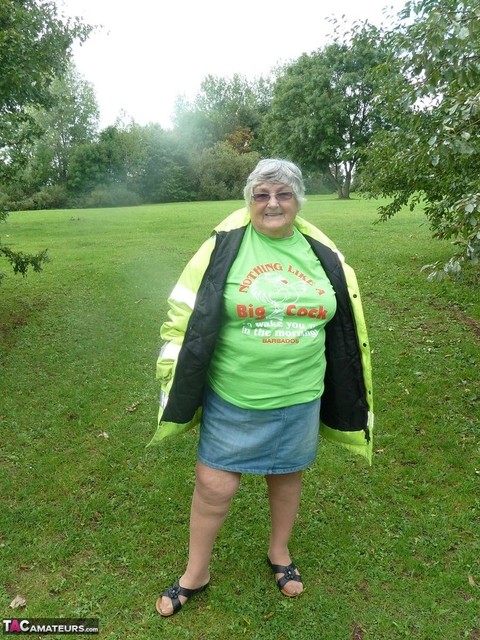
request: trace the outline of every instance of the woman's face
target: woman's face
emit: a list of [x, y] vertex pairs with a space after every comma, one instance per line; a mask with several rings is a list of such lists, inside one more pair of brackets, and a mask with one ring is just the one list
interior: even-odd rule
[[273, 238], [282, 238], [292, 235], [293, 223], [299, 208], [297, 201], [291, 187], [284, 184], [278, 184], [264, 183], [255, 187], [253, 191], [253, 196], [250, 206], [250, 214], [252, 225], [258, 232]]

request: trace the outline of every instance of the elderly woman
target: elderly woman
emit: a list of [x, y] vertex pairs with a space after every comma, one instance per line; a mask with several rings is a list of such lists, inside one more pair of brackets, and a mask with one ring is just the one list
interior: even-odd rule
[[247, 180], [244, 192], [246, 207], [228, 216], [190, 260], [169, 298], [169, 319], [162, 325], [161, 336], [166, 341], [159, 356], [157, 370], [162, 389], [158, 429], [151, 443], [156, 444], [167, 436], [200, 425], [196, 478], [191, 508], [188, 564], [182, 576], [157, 599], [156, 609], [164, 618], [177, 613], [190, 597], [206, 588], [210, 579], [209, 566], [214, 543], [243, 473], [264, 475], [268, 488], [271, 528], [267, 559], [281, 593], [291, 598], [303, 591], [302, 579], [290, 555], [289, 541], [299, 506], [303, 471], [316, 460], [319, 431], [371, 460], [372, 398], [369, 347], [355, 275], [324, 233], [297, 215], [304, 201], [304, 184], [299, 168], [287, 160], [269, 159], [260, 161]]

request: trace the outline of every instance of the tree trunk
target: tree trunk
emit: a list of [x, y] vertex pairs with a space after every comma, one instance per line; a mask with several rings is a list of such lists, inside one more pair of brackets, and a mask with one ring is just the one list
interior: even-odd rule
[[342, 184], [340, 179], [339, 181], [339, 173], [337, 165], [330, 165], [327, 174], [328, 177], [335, 188], [339, 199], [342, 199], [343, 195], [342, 194]]
[[334, 165], [329, 167], [328, 175], [331, 181], [335, 187], [337, 191], [338, 199], [342, 200], [345, 199], [350, 199], [350, 187], [351, 183], [352, 173], [350, 169], [345, 168], [345, 177], [344, 177], [339, 165]]
[[350, 169], [345, 171], [345, 179], [342, 186], [342, 199], [350, 199], [350, 191], [352, 176], [352, 172]]

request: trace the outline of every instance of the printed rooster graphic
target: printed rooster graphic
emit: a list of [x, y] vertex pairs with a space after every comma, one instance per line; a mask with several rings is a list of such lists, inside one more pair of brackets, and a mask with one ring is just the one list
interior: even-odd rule
[[265, 317], [269, 320], [282, 320], [286, 305], [296, 303], [308, 286], [305, 282], [300, 281], [296, 279], [292, 282], [289, 282], [284, 273], [266, 273], [259, 276], [253, 283], [250, 288], [250, 292], [255, 299], [265, 304], [266, 303], [273, 306], [273, 311]]

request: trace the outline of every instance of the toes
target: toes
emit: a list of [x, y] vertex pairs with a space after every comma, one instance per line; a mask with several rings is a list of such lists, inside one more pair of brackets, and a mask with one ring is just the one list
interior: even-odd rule
[[158, 613], [163, 616], [167, 617], [173, 614], [173, 604], [170, 598], [164, 596], [158, 599], [156, 603], [156, 608]]
[[297, 596], [301, 594], [303, 590], [303, 585], [300, 583], [294, 581], [290, 581], [285, 584], [285, 585], [282, 590], [283, 593], [288, 596]]
[[161, 609], [163, 614], [165, 615], [169, 615], [174, 612], [173, 611], [173, 604], [171, 599], [167, 597], [162, 597], [161, 602]]

